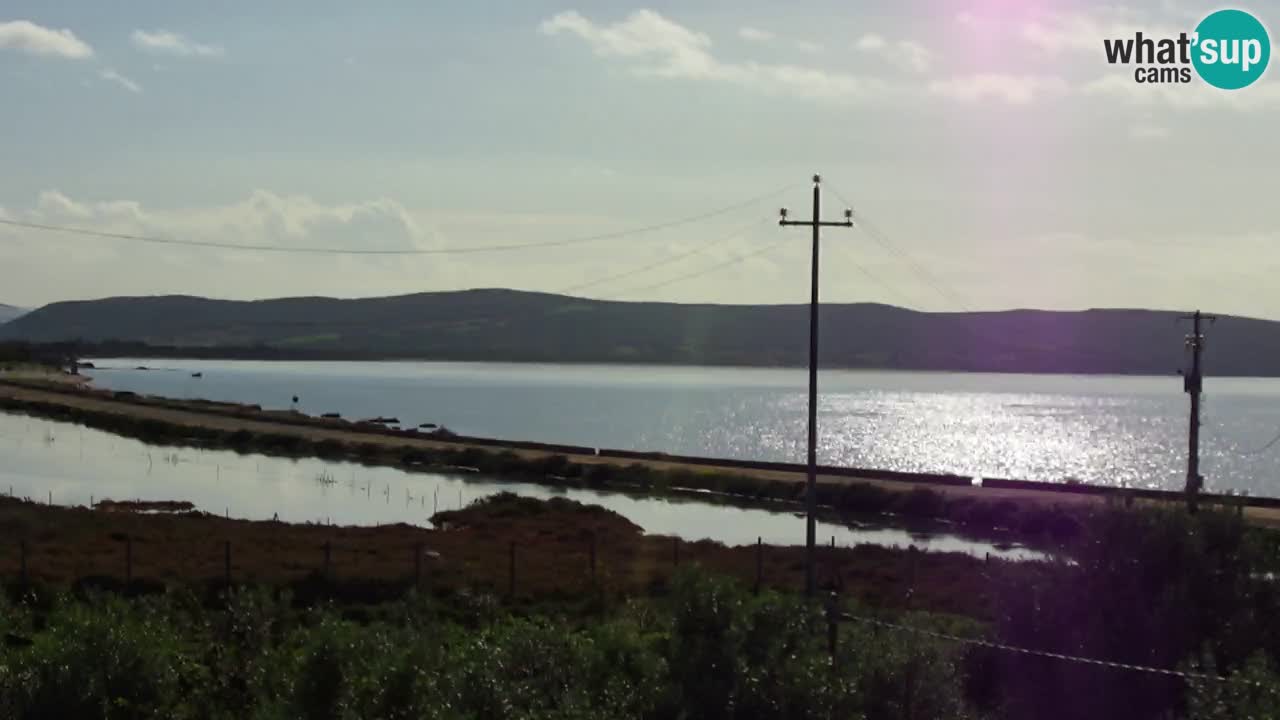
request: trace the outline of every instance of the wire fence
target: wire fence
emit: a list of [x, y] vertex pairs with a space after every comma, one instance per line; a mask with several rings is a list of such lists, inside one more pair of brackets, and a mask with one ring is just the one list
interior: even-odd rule
[[835, 620], [858, 623], [899, 632], [907, 633], [944, 641], [1016, 654], [1111, 669], [1182, 678], [1186, 680], [1245, 684], [1255, 687], [1266, 687], [1258, 683], [1235, 677], [1170, 669], [1132, 664], [1020, 647], [978, 638], [967, 637], [845, 613], [838, 613]]
[[[668, 548], [639, 559], [619, 545], [605, 548], [598, 533], [586, 532], [575, 547], [539, 548], [536, 543], [506, 540], [504, 553], [489, 542], [482, 559], [448, 558], [423, 539], [378, 545], [376, 561], [366, 559], [376, 550], [371, 544], [352, 541], [300, 542], [288, 548], [267, 549], [257, 542], [209, 541], [177, 547], [136, 540], [132, 535], [112, 535], [124, 553], [96, 551], [94, 566], [66, 573], [66, 546], [22, 539], [12, 545], [17, 565], [5, 573], [23, 589], [56, 578], [78, 585], [83, 581], [122, 581], [121, 591], [155, 591], [157, 580], [181, 575], [186, 581], [226, 587], [252, 584], [266, 565], [277, 584], [284, 574], [337, 591], [346, 583], [365, 584], [374, 579], [401, 589], [430, 590], [446, 571], [461, 572], [472, 583], [479, 580], [510, 600], [531, 589], [578, 593], [621, 588], [638, 565], [648, 571], [650, 581], [698, 560], [691, 551], [698, 547], [670, 537]], [[842, 611], [839, 593], [833, 591], [826, 597], [825, 612], [829, 650], [833, 662], [837, 655], [840, 623], [853, 623], [970, 647], [1116, 671], [1178, 678], [1190, 682], [1231, 683], [1266, 689], [1265, 685], [1240, 677], [1142, 665], [1013, 645], [979, 637], [970, 637]], [[765, 561], [766, 547], [758, 537], [754, 550], [753, 593], [760, 593], [769, 579]], [[915, 552], [911, 552], [911, 577], [907, 588], [908, 608], [915, 589]], [[235, 548], [239, 548], [257, 570], [248, 569]], [[524, 576], [530, 560], [537, 578]]]
[[[270, 584], [284, 586], [299, 582], [318, 582], [336, 591], [375, 584], [390, 588], [475, 587], [512, 599], [546, 593], [637, 589], [670, 576], [675, 569], [707, 558], [709, 552], [735, 552], [716, 543], [689, 543], [678, 537], [656, 537], [642, 543], [619, 538], [606, 531], [572, 531], [570, 539], [512, 540], [470, 536], [444, 541], [411, 531], [393, 536], [377, 535], [377, 527], [335, 528], [319, 525], [296, 526], [268, 521], [229, 521], [237, 524], [267, 526], [257, 535], [235, 539], [181, 540], [154, 534], [117, 532], [89, 537], [79, 533], [59, 538], [54, 533], [37, 531], [0, 548], [0, 583], [15, 582], [19, 588], [87, 585], [142, 592], [173, 586]], [[755, 542], [753, 592], [759, 593], [768, 581], [765, 559], [767, 548], [759, 537]], [[273, 529], [295, 534], [302, 526], [306, 537], [273, 536]], [[778, 554], [790, 557], [789, 548]]]

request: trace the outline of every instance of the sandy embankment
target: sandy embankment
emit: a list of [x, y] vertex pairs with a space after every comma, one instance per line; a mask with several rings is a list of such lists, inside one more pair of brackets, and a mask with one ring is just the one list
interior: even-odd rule
[[[242, 430], [257, 434], [293, 436], [315, 442], [329, 440], [350, 444], [362, 444], [397, 450], [457, 450], [469, 447], [487, 452], [510, 451], [521, 458], [534, 461], [560, 455], [575, 464], [628, 466], [640, 464], [658, 471], [682, 470], [703, 473], [717, 473], [802, 484], [807, 480], [803, 472], [709, 464], [693, 464], [651, 459], [625, 459], [487, 444], [471, 445], [461, 442], [366, 430], [346, 421], [328, 421], [280, 411], [258, 411], [225, 405], [214, 406], [196, 401], [164, 400], [162, 404], [151, 404], [148, 399], [132, 397], [118, 399], [110, 392], [86, 388], [87, 377], [64, 375], [48, 388], [3, 382], [20, 378], [0, 375], [0, 397], [21, 403], [46, 403], [74, 409], [155, 421], [174, 426], [231, 432]], [[969, 498], [988, 502], [1006, 500], [1022, 505], [1070, 506], [1104, 503], [1104, 496], [1067, 492], [1048, 486], [1043, 489], [1002, 488], [976, 486], [927, 484], [908, 481], [820, 474], [818, 483], [835, 485], [864, 484], [894, 492], [908, 492], [924, 486], [951, 499]], [[1245, 516], [1258, 523], [1280, 527], [1280, 508], [1246, 506]], [[48, 380], [48, 376], [33, 379]]]

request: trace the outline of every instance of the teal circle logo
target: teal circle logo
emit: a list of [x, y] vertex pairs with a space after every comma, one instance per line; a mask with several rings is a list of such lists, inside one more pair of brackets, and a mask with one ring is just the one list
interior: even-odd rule
[[1270, 39], [1265, 27], [1251, 13], [1233, 9], [1223, 9], [1208, 15], [1197, 25], [1192, 60], [1196, 71], [1205, 82], [1220, 89], [1233, 90], [1246, 87], [1260, 78], [1268, 65], [1270, 53]]

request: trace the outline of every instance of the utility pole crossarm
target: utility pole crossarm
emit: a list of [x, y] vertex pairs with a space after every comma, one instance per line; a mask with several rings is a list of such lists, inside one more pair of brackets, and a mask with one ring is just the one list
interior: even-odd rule
[[[820, 221], [816, 223], [820, 227], [853, 227], [853, 221], [851, 219], [843, 221]], [[814, 221], [797, 221], [782, 219], [779, 223], [780, 226], [810, 226], [814, 225]]]
[[810, 309], [807, 464], [806, 507], [806, 595], [812, 598], [816, 591], [815, 571], [816, 567], [816, 486], [817, 394], [819, 278], [819, 228], [824, 227], [853, 227], [851, 208], [844, 210], [844, 221], [822, 221], [820, 215], [820, 176], [815, 174], [813, 178], [812, 205], [812, 216], [810, 220], [789, 220], [787, 208], [780, 209], [779, 226], [807, 226], [812, 228], [811, 296]]

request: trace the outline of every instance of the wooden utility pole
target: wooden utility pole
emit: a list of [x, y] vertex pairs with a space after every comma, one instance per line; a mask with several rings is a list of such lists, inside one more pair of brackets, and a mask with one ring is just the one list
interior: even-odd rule
[[1192, 333], [1186, 336], [1185, 344], [1192, 354], [1192, 365], [1189, 373], [1184, 375], [1184, 391], [1190, 395], [1190, 409], [1188, 443], [1188, 469], [1185, 489], [1189, 511], [1193, 513], [1198, 509], [1198, 495], [1203, 485], [1203, 477], [1199, 471], [1200, 403], [1203, 383], [1202, 368], [1202, 352], [1204, 345], [1204, 336], [1201, 331], [1201, 320], [1215, 321], [1217, 316], [1203, 315], [1198, 309], [1194, 314], [1182, 317], [1181, 320], [1189, 320], [1193, 322]]
[[787, 208], [781, 208], [779, 225], [784, 226], [807, 226], [812, 228], [811, 293], [810, 310], [808, 409], [806, 512], [806, 595], [812, 598], [816, 589], [815, 577], [816, 481], [817, 395], [819, 276], [819, 231], [822, 226], [852, 227], [852, 209], [846, 209], [843, 222], [821, 221], [820, 216], [820, 176], [815, 174], [813, 178], [812, 205], [812, 216], [810, 220], [797, 221], [787, 220]]

